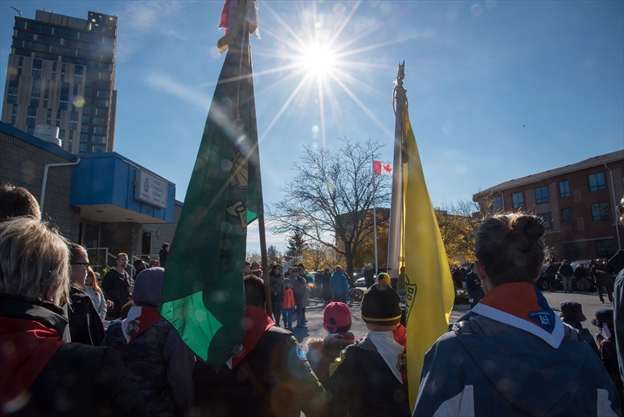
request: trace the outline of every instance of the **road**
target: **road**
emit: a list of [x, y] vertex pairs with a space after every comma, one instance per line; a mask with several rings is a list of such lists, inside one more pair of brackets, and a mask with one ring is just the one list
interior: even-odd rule
[[[545, 291], [543, 293], [550, 306], [555, 312], [559, 312], [561, 302], [565, 300], [571, 300], [576, 301], [582, 304], [584, 314], [588, 320], [582, 324], [594, 334], [598, 330], [591, 324], [591, 320], [597, 310], [604, 308], [612, 308], [612, 305], [605, 296], [605, 304], [600, 303], [597, 293], [578, 293], [567, 294], [560, 291], [558, 292]], [[313, 337], [324, 337], [326, 333], [322, 325], [322, 320], [324, 305], [323, 301], [311, 299], [310, 306], [306, 308], [306, 317], [308, 320], [307, 328], [295, 328], [293, 332], [299, 341], [306, 347], [308, 338]], [[358, 338], [363, 337], [367, 331], [365, 323], [362, 320], [360, 314], [360, 302], [351, 302], [349, 305], [352, 312], [352, 332]], [[470, 305], [459, 305], [454, 308], [451, 317], [451, 322], [454, 322], [470, 310]]]

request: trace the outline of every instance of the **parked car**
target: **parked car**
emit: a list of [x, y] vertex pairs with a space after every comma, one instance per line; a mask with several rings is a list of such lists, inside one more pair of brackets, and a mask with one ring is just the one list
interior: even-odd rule
[[576, 260], [578, 261], [571, 262], [570, 265], [572, 266], [573, 270], [575, 270], [578, 264], [583, 264], [583, 266], [587, 269], [591, 262], [591, 260]]
[[366, 287], [366, 282], [364, 277], [360, 277], [362, 278], [358, 278], [355, 282], [355, 286], [358, 287]]

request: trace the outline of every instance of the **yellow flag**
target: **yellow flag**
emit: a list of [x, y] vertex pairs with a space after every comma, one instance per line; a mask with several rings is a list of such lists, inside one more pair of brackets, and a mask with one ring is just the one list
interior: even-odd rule
[[447, 331], [450, 316], [454, 302], [454, 288], [443, 243], [434, 211], [426, 185], [416, 142], [409, 119], [406, 102], [402, 106], [403, 137], [407, 148], [408, 160], [403, 165], [403, 211], [401, 256], [407, 277], [405, 281], [407, 317], [407, 358], [410, 405], [414, 409], [419, 387], [422, 367], [425, 354], [438, 338]]

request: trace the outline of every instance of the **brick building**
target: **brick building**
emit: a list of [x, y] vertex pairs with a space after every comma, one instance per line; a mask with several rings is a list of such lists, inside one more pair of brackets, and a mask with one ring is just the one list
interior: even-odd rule
[[573, 164], [501, 183], [474, 195], [472, 200], [478, 202], [484, 199], [492, 199], [493, 210], [512, 211], [525, 211], [541, 216], [547, 225], [545, 241], [554, 257], [568, 260], [604, 258], [610, 257], [624, 245], [624, 225], [617, 219], [616, 206], [624, 195], [624, 149], [618, 151], [584, 160]]
[[132, 261], [134, 257], [158, 259], [158, 253], [163, 243], [172, 241], [183, 204], [175, 199], [175, 185], [123, 156], [113, 152], [105, 153], [73, 154], [52, 143], [38, 138], [0, 121], [0, 184], [8, 183], [28, 189], [39, 202], [42, 210], [42, 218], [56, 225], [63, 236], [88, 248], [93, 265], [114, 265], [114, 255], [120, 252], [126, 252]]

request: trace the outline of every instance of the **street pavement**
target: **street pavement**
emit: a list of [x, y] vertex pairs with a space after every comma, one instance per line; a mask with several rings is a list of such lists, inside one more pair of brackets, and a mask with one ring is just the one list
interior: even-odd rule
[[[593, 293], [577, 292], [569, 294], [561, 291], [556, 292], [544, 291], [543, 293], [546, 299], [553, 310], [558, 313], [562, 301], [569, 300], [580, 302], [583, 307], [584, 314], [588, 320], [582, 324], [594, 334], [598, 330], [591, 324], [591, 320], [597, 310], [604, 308], [612, 308], [612, 304], [605, 295], [605, 304], [600, 302], [597, 293]], [[310, 306], [306, 308], [307, 328], [294, 328], [293, 332], [296, 337], [303, 345], [306, 349], [307, 341], [310, 337], [323, 337], [327, 334], [322, 325], [323, 310], [325, 305], [322, 300], [310, 299]], [[351, 309], [352, 315], [352, 333], [358, 338], [363, 337], [367, 331], [365, 323], [362, 320], [360, 314], [360, 302], [350, 302], [348, 304]], [[451, 315], [451, 323], [456, 321], [470, 310], [470, 305], [456, 305]]]

